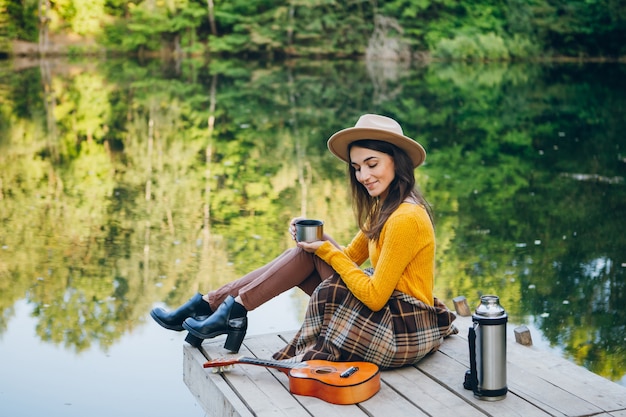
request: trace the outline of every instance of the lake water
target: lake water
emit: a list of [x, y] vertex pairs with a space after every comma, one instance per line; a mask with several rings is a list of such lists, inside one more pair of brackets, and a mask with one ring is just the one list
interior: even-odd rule
[[[115, 345], [105, 351], [96, 347], [79, 354], [72, 350], [41, 341], [34, 330], [38, 323], [31, 316], [32, 308], [23, 300], [13, 305], [14, 313], [9, 327], [0, 340], [0, 367], [2, 374], [0, 381], [0, 415], [8, 417], [57, 416], [205, 416], [204, 412], [184, 383], [182, 373], [182, 349], [185, 333], [166, 332], [147, 317], [133, 330], [124, 335]], [[262, 334], [287, 329], [297, 329], [300, 320], [298, 313], [290, 314], [292, 307], [291, 293], [286, 293], [249, 314], [252, 325], [247, 335]]]
[[[153, 306], [177, 306], [193, 295], [237, 278], [293, 245], [285, 229], [291, 216], [303, 215], [324, 219], [326, 231], [345, 244], [355, 232], [343, 167], [325, 148], [326, 139], [335, 131], [354, 124], [361, 113], [372, 112], [394, 116], [428, 151], [427, 163], [416, 171], [418, 182], [436, 212], [437, 254], [436, 295], [453, 308], [452, 298], [464, 294], [474, 308], [481, 294], [497, 293], [513, 324], [529, 325], [534, 344], [626, 386], [626, 164], [626, 66], [618, 64], [521, 64], [401, 66], [354, 62], [297, 61], [280, 63], [228, 61], [136, 62], [128, 60], [0, 62], [0, 416], [204, 416], [182, 379], [182, 347], [185, 334], [163, 330], [148, 317]], [[307, 299], [295, 289], [250, 313], [250, 335], [298, 328]]]

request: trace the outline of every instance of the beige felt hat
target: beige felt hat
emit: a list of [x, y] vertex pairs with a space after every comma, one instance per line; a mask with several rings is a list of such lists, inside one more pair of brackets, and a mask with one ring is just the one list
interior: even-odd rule
[[426, 155], [424, 148], [414, 140], [404, 135], [401, 127], [398, 122], [391, 118], [384, 116], [373, 114], [365, 114], [360, 117], [354, 127], [344, 129], [333, 134], [328, 141], [327, 145], [330, 151], [341, 160], [350, 163], [349, 158], [348, 145], [356, 140], [369, 139], [373, 139], [388, 142], [395, 145], [405, 151], [409, 156], [413, 162], [414, 168], [416, 168], [424, 162]]

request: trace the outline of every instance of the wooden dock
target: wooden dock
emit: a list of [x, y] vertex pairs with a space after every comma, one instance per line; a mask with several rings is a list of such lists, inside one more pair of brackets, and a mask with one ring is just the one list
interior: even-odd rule
[[626, 387], [616, 384], [549, 352], [516, 343], [512, 327], [507, 330], [507, 383], [509, 391], [505, 399], [498, 401], [485, 401], [474, 398], [472, 391], [463, 388], [464, 375], [469, 366], [467, 330], [471, 325], [471, 317], [458, 317], [455, 323], [460, 333], [446, 339], [439, 351], [422, 360], [416, 366], [381, 372], [381, 390], [369, 400], [353, 405], [334, 405], [313, 397], [292, 395], [288, 389], [288, 377], [280, 371], [252, 365], [235, 365], [233, 369], [221, 374], [202, 367], [207, 359], [214, 359], [245, 356], [271, 360], [271, 354], [285, 345], [295, 331], [247, 337], [238, 355], [223, 350], [224, 336], [205, 341], [200, 350], [184, 344], [184, 381], [209, 416], [256, 416], [389, 417], [452, 416], [466, 417], [499, 416], [581, 416], [626, 417]]

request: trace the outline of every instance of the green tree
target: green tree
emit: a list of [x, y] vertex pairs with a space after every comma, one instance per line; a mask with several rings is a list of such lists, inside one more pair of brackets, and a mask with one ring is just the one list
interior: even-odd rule
[[498, 294], [514, 323], [532, 322], [571, 359], [614, 379], [624, 374], [623, 336], [625, 284], [623, 263], [626, 241], [623, 235], [625, 202], [622, 147], [624, 70], [620, 65], [435, 64], [418, 68], [381, 66], [350, 60], [332, 62], [299, 60], [285, 65], [265, 62], [212, 60], [204, 66], [186, 59], [173, 69], [159, 61], [108, 60], [100, 65], [72, 65], [67, 72], [44, 66], [17, 72], [5, 70], [0, 85], [0, 227], [10, 233], [0, 233], [0, 330], [6, 327], [16, 300], [24, 298], [35, 308], [38, 335], [44, 340], [81, 350], [98, 343], [105, 349], [128, 330], [141, 323], [154, 300], [180, 304], [194, 290], [207, 290], [246, 273], [292, 245], [285, 230], [288, 219], [299, 214], [324, 218], [328, 232], [345, 244], [355, 232], [345, 184], [345, 167], [326, 150], [326, 138], [367, 112], [378, 112], [398, 118], [406, 134], [419, 140], [428, 149], [427, 163], [417, 171], [417, 179], [436, 212], [437, 256], [436, 295], [447, 302], [461, 294], [473, 302], [486, 291]]
[[0, 42], [1, 40], [0, 50], [4, 52], [10, 52], [10, 41], [14, 39], [21, 39], [29, 41], [36, 41], [38, 33], [37, 10], [37, 2], [32, 0], [30, 1], [2, 0], [0, 3]]
[[626, 50], [623, 43], [618, 39], [623, 39], [626, 34], [626, 5], [622, 2], [615, 0], [584, 1], [580, 0], [567, 1], [563, 0], [551, 0], [531, 2], [530, 10], [532, 14], [531, 21], [544, 50], [557, 55], [580, 56], [622, 56]]
[[158, 51], [164, 49], [180, 54], [184, 47], [193, 49], [195, 40], [197, 36], [196, 30], [206, 21], [206, 11], [199, 1], [189, 0], [176, 0], [163, 3], [146, 1], [137, 4], [128, 2], [128, 17], [119, 17], [116, 23], [106, 27], [103, 40], [110, 48], [136, 52], [151, 51]]

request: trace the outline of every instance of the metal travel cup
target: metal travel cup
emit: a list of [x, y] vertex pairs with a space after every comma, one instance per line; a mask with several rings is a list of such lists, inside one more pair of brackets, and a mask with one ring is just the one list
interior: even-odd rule
[[312, 242], [322, 240], [323, 234], [323, 222], [319, 220], [306, 219], [302, 219], [295, 223], [296, 229], [296, 240], [299, 242]]
[[499, 297], [492, 295], [481, 296], [480, 304], [472, 316], [473, 325], [469, 330], [468, 338], [469, 344], [470, 370], [465, 373], [464, 389], [473, 390], [475, 398], [490, 401], [502, 400], [508, 391], [506, 380], [506, 338], [507, 314], [499, 303]]

